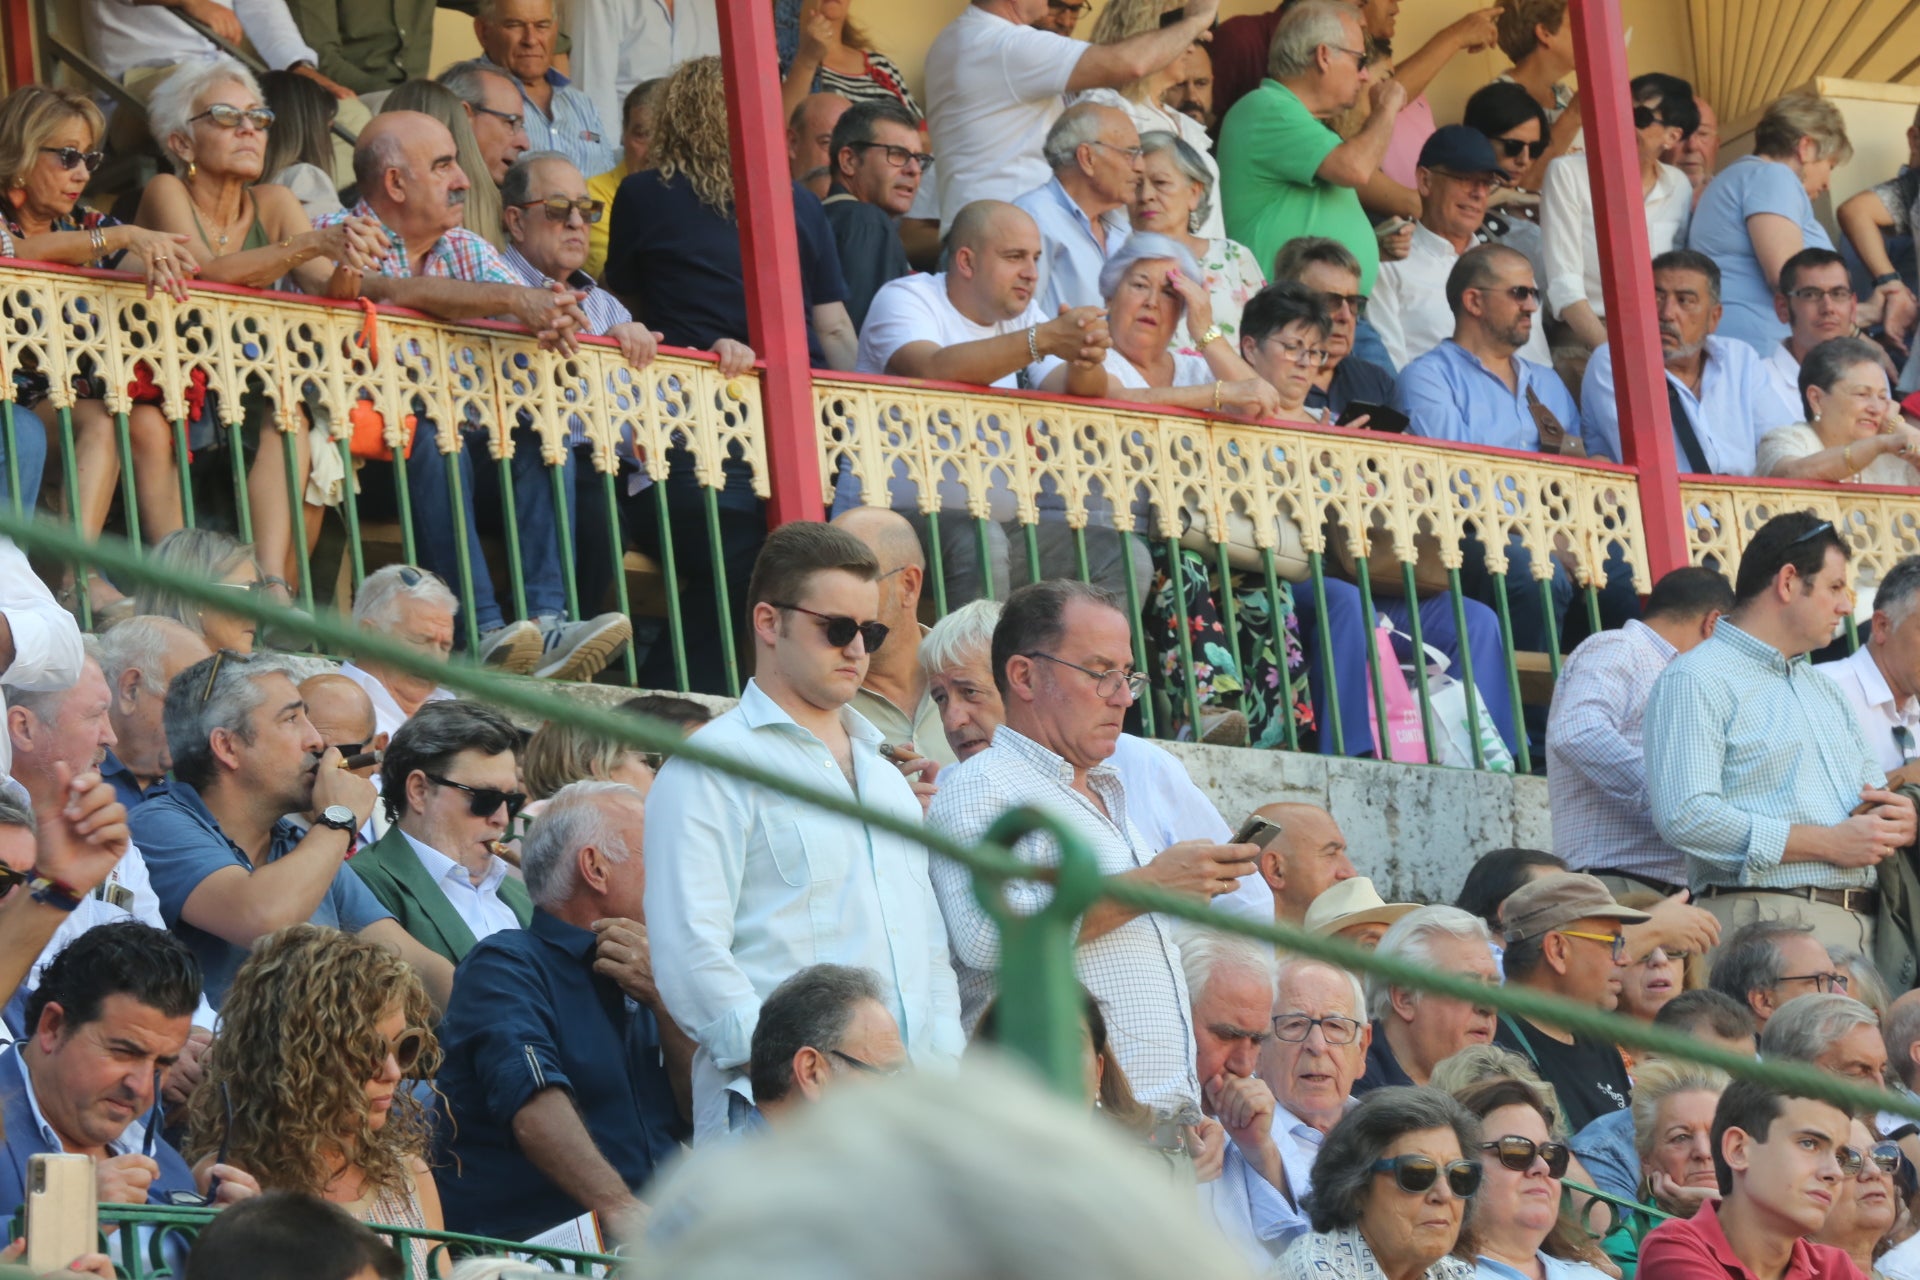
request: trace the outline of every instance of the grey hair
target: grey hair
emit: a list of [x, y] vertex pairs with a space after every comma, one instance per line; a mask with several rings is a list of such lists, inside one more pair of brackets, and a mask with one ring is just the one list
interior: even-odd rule
[[1717, 1095], [1725, 1089], [1731, 1077], [1719, 1068], [1667, 1058], [1657, 1058], [1637, 1065], [1631, 1099], [1631, 1110], [1636, 1154], [1643, 1163], [1650, 1158], [1658, 1135], [1655, 1128], [1659, 1106], [1669, 1098], [1682, 1093], [1707, 1092]]
[[993, 633], [1001, 614], [1000, 602], [984, 597], [957, 608], [935, 623], [921, 640], [919, 654], [922, 670], [929, 675], [955, 668], [977, 659], [990, 663]]
[[[508, 1258], [469, 1258], [455, 1264], [447, 1280], [536, 1280], [553, 1272], [529, 1262]], [[480, 0], [483, 7], [498, 0]]]
[[1802, 406], [1809, 422], [1813, 417], [1813, 410], [1807, 392], [1816, 387], [1830, 394], [1835, 384], [1857, 367], [1868, 363], [1877, 367], [1882, 354], [1877, 344], [1862, 338], [1843, 336], [1821, 342], [1808, 351], [1802, 362], [1798, 382]]
[[138, 670], [142, 676], [142, 687], [153, 694], [164, 694], [165, 686], [156, 680], [154, 674], [163, 668], [168, 645], [167, 626], [174, 620], [157, 615], [139, 615], [124, 619], [96, 637], [90, 637], [89, 653], [96, 658], [110, 687], [115, 687], [128, 670]]
[[503, 208], [510, 208], [526, 204], [532, 199], [533, 168], [542, 163], [561, 162], [578, 170], [571, 158], [557, 150], [537, 150], [522, 153], [509, 168], [500, 186]]
[[[1474, 1151], [1482, 1133], [1479, 1120], [1451, 1095], [1430, 1087], [1389, 1086], [1369, 1092], [1329, 1130], [1314, 1162], [1305, 1204], [1312, 1230], [1323, 1233], [1357, 1227], [1376, 1182], [1372, 1168], [1389, 1146], [1407, 1134], [1436, 1129], [1452, 1129], [1463, 1155]], [[1467, 1235], [1474, 1202], [1470, 1198], [1463, 1206], [1461, 1236]]]
[[1743, 1008], [1751, 1008], [1748, 998], [1751, 992], [1765, 990], [1777, 985], [1784, 973], [1784, 962], [1777, 946], [1781, 940], [1797, 935], [1813, 935], [1812, 926], [1795, 919], [1774, 918], [1754, 921], [1742, 926], [1722, 942], [1715, 954], [1708, 985], [1739, 1002]]
[[[162, 539], [149, 553], [149, 562], [203, 582], [219, 582], [242, 565], [254, 560], [253, 548], [222, 532], [213, 529], [189, 527], [176, 530]], [[169, 618], [204, 636], [202, 605], [148, 584], [140, 588], [135, 597], [135, 613]]]
[[533, 904], [545, 908], [561, 905], [575, 893], [578, 881], [577, 854], [588, 845], [600, 849], [612, 862], [623, 863], [632, 855], [625, 834], [606, 813], [602, 801], [620, 797], [642, 807], [645, 802], [640, 792], [628, 784], [596, 779], [573, 782], [556, 793], [540, 813], [522, 847], [522, 873]]
[[410, 172], [405, 140], [395, 131], [381, 131], [361, 140], [356, 146], [353, 155], [353, 169], [356, 186], [364, 197], [375, 194], [381, 190], [387, 172], [394, 169]]
[[[68, 697], [77, 686], [77, 682], [50, 689], [13, 689], [8, 692], [5, 703], [7, 710], [18, 708], [29, 712], [44, 724], [50, 725], [57, 721]], [[88, 662], [98, 666], [97, 642], [91, 634], [82, 636], [84, 654], [83, 668]]]
[[247, 742], [252, 742], [251, 716], [266, 700], [258, 679], [285, 670], [275, 661], [222, 651], [198, 662], [179, 673], [168, 691], [162, 718], [175, 778], [196, 788], [204, 788], [215, 776], [217, 764], [209, 744], [213, 731], [224, 730]]
[[1882, 1035], [1889, 1057], [1890, 1067], [1904, 1084], [1912, 1089], [1916, 1076], [1916, 1065], [1913, 1060], [1913, 1052], [1916, 1042], [1920, 1042], [1920, 996], [1910, 1000], [1903, 996], [1894, 1002], [1882, 1024]]
[[1098, 141], [1104, 121], [1103, 113], [1112, 109], [1097, 103], [1078, 103], [1062, 112], [1049, 129], [1042, 147], [1042, 153], [1051, 170], [1057, 172], [1076, 165], [1079, 147]]
[[1276, 998], [1291, 977], [1297, 973], [1317, 969], [1327, 970], [1345, 979], [1350, 992], [1352, 1017], [1364, 1023], [1367, 1019], [1368, 1008], [1365, 990], [1359, 978], [1349, 970], [1330, 962], [1296, 955], [1289, 955], [1278, 963], [1276, 975]]
[[1874, 608], [1876, 612], [1885, 612], [1892, 626], [1897, 627], [1910, 617], [1920, 600], [1920, 556], [1910, 556], [1897, 561], [1880, 579], [1875, 589]]
[[1846, 969], [1850, 975], [1849, 996], [1872, 1009], [1877, 1019], [1883, 1019], [1890, 1003], [1891, 996], [1884, 978], [1872, 958], [1856, 948], [1830, 945], [1827, 949], [1830, 962], [1838, 969]]
[[[1130, 270], [1139, 262], [1171, 258], [1182, 273], [1192, 281], [1203, 283], [1205, 278], [1189, 250], [1183, 245], [1167, 236], [1149, 232], [1134, 232], [1104, 264], [1098, 278], [1098, 288], [1101, 298], [1109, 301]], [[1183, 315], [1185, 308], [1183, 301], [1180, 310]]]
[[[1429, 971], [1439, 969], [1434, 943], [1445, 936], [1490, 947], [1493, 939], [1484, 922], [1469, 912], [1445, 904], [1422, 907], [1402, 917], [1389, 928], [1376, 947], [1375, 956], [1399, 960]], [[1391, 1014], [1394, 985], [1372, 973], [1366, 979], [1368, 1017], [1372, 1020], [1384, 1020]]]
[[1175, 935], [1191, 1007], [1198, 1008], [1204, 1001], [1213, 979], [1222, 972], [1237, 969], [1260, 978], [1269, 990], [1269, 1011], [1278, 990], [1278, 968], [1271, 945], [1218, 930], [1183, 923], [1175, 929]]
[[1861, 1026], [1878, 1028], [1879, 1020], [1870, 1007], [1852, 998], [1836, 994], [1816, 994], [1800, 997], [1781, 1006], [1768, 1020], [1761, 1032], [1757, 1045], [1762, 1058], [1812, 1063], [1835, 1041]]
[[1565, 1111], [1559, 1103], [1556, 1089], [1544, 1080], [1531, 1062], [1523, 1056], [1494, 1043], [1469, 1045], [1435, 1065], [1430, 1077], [1430, 1087], [1452, 1094], [1460, 1093], [1470, 1086], [1489, 1079], [1508, 1078], [1518, 1080], [1532, 1087], [1555, 1116], [1554, 1128], [1557, 1136], [1570, 1137]]
[[857, 1006], [864, 1001], [887, 1003], [877, 975], [867, 968], [824, 963], [803, 968], [779, 983], [761, 1004], [751, 1039], [749, 1076], [754, 1098], [757, 1103], [779, 1102], [791, 1091], [793, 1057], [806, 1046], [826, 1054], [842, 1046]]
[[1315, 68], [1319, 48], [1326, 45], [1343, 46], [1347, 36], [1344, 18], [1351, 18], [1358, 24], [1357, 12], [1344, 0], [1306, 0], [1289, 10], [1280, 20], [1270, 46], [1267, 67], [1268, 76], [1281, 82], [1304, 75]]
[[23, 828], [32, 832], [37, 832], [37, 821], [31, 808], [13, 791], [6, 789], [0, 789], [0, 827]]
[[1202, 191], [1193, 208], [1193, 215], [1197, 221], [1203, 221], [1211, 214], [1214, 191], [1214, 180], [1199, 152], [1182, 138], [1171, 132], [1156, 130], [1141, 134], [1141, 147], [1144, 154], [1170, 154], [1175, 167], [1187, 181], [1200, 184]]
[[222, 55], [209, 59], [197, 59], [184, 63], [160, 84], [146, 105], [150, 133], [176, 172], [184, 173], [187, 163], [174, 153], [168, 142], [173, 135], [188, 133], [195, 104], [208, 89], [218, 84], [230, 82], [239, 84], [258, 101], [264, 101], [263, 91], [249, 69], [229, 56]]
[[[459, 600], [443, 580], [429, 570], [401, 564], [386, 565], [365, 578], [353, 601], [352, 618], [356, 625], [371, 629], [380, 629], [397, 625], [400, 605], [408, 598], [458, 614]], [[405, 580], [408, 574], [416, 575], [411, 585]]]
[[435, 82], [446, 88], [470, 107], [485, 106], [484, 78], [489, 76], [501, 78], [518, 92], [518, 84], [511, 72], [482, 58], [474, 58], [458, 62], [445, 69], [435, 78]]

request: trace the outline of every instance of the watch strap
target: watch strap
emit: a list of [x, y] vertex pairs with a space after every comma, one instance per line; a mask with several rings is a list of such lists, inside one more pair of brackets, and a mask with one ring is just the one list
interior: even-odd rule
[[1872, 280], [1873, 287], [1877, 289], [1887, 284], [1900, 282], [1901, 278], [1897, 271], [1892, 271], [1875, 276]]
[[36, 901], [61, 911], [70, 913], [79, 907], [87, 895], [60, 880], [37, 873], [27, 882], [32, 898]]

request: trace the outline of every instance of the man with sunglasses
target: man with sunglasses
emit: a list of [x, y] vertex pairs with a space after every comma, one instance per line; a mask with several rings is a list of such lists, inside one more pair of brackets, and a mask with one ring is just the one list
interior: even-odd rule
[[[1608, 1012], [1616, 1008], [1629, 944], [1623, 927], [1652, 919], [1646, 912], [1619, 906], [1601, 883], [1590, 875], [1560, 872], [1538, 877], [1512, 894], [1501, 907], [1506, 946], [1503, 959], [1505, 982]], [[1576, 1132], [1603, 1114], [1628, 1107], [1632, 1087], [1616, 1044], [1515, 1014], [1500, 1014], [1494, 1042], [1527, 1058], [1555, 1090], [1569, 1128]]]
[[1089, 0], [1046, 0], [1046, 8], [1029, 22], [1030, 27], [1057, 35], [1071, 38], [1080, 20], [1092, 6]]
[[[650, 843], [664, 853], [647, 868], [646, 903], [658, 987], [672, 1015], [700, 1044], [692, 1065], [696, 1141], [712, 1140], [746, 1123], [751, 1109], [750, 1042], [761, 1001], [795, 970], [828, 958], [869, 968], [880, 976], [901, 1040], [916, 1063], [952, 1060], [961, 1052], [960, 1000], [938, 902], [928, 882], [930, 854], [923, 845], [867, 823], [800, 804], [676, 755], [663, 766], [648, 797]], [[917, 824], [922, 805], [903, 775], [879, 753], [885, 739], [850, 703], [864, 682], [872, 652], [886, 642], [890, 630], [877, 620], [879, 564], [868, 546], [838, 527], [793, 521], [770, 533], [748, 584], [755, 672], [736, 707], [698, 731], [698, 744]]]
[[846, 308], [857, 330], [862, 325], [874, 295], [883, 284], [912, 272], [899, 232], [899, 219], [909, 211], [933, 157], [926, 152], [924, 139], [912, 116], [896, 100], [878, 99], [853, 104], [834, 126], [828, 153], [832, 174], [822, 206], [835, 239], [847, 288]]
[[1729, 927], [1764, 918], [1797, 917], [1811, 925], [1820, 944], [1874, 952], [1878, 864], [1915, 840], [1914, 802], [1886, 788], [1886, 780], [1839, 685], [1809, 669], [1806, 656], [1829, 643], [1854, 607], [1848, 571], [1850, 548], [1830, 521], [1803, 510], [1775, 516], [1754, 533], [1739, 561], [1734, 607], [1705, 642], [1673, 661], [1655, 682], [1647, 704], [1643, 732], [1652, 819], [1663, 840], [1685, 854], [1694, 898]]
[[1821, 1230], [1842, 1191], [1841, 1181], [1858, 1173], [1865, 1155], [1850, 1145], [1851, 1119], [1845, 1110], [1827, 1101], [1745, 1080], [1734, 1080], [1720, 1096], [1710, 1136], [1720, 1200], [1704, 1204], [1689, 1218], [1672, 1218], [1652, 1230], [1639, 1245], [1640, 1272], [1660, 1280], [1730, 1280], [1766, 1276], [1791, 1276], [1799, 1280], [1856, 1280], [1860, 1273], [1845, 1251], [1809, 1239]]
[[166, 931], [130, 920], [92, 930], [59, 955], [27, 1007], [29, 1034], [0, 1056], [0, 1124], [4, 1125], [4, 1148], [0, 1148], [0, 1215], [12, 1216], [25, 1200], [29, 1157], [39, 1154], [84, 1154], [93, 1157], [98, 1201], [109, 1204], [203, 1204], [209, 1181], [218, 1180], [215, 1208], [259, 1194], [257, 1180], [239, 1168], [215, 1162], [197, 1178], [178, 1152], [160, 1136], [159, 1080], [184, 1049], [200, 993], [200, 972], [189, 949]]

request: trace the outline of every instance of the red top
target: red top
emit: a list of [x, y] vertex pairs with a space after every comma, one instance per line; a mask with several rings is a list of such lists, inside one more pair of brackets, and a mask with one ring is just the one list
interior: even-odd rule
[[1283, 10], [1289, 6], [1282, 2], [1269, 12], [1240, 15], [1220, 22], [1208, 47], [1212, 62], [1214, 82], [1213, 107], [1217, 119], [1223, 120], [1233, 104], [1256, 88], [1266, 76], [1269, 50]]
[[[1717, 1203], [1707, 1203], [1690, 1219], [1669, 1219], [1644, 1237], [1639, 1250], [1638, 1274], [1653, 1280], [1764, 1280], [1736, 1256], [1717, 1219]], [[1794, 1242], [1790, 1259], [1782, 1280], [1865, 1280], [1854, 1261], [1839, 1248], [1799, 1239]]]

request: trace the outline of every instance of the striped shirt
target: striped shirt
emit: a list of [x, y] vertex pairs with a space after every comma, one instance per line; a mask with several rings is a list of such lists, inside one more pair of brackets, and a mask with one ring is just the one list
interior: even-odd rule
[[1710, 639], [1673, 661], [1653, 685], [1644, 717], [1645, 760], [1653, 822], [1663, 839], [1686, 854], [1691, 888], [1697, 893], [1709, 886], [1752, 888], [1871, 888], [1877, 880], [1874, 867], [1842, 868], [1821, 861], [1782, 863], [1790, 828], [1797, 824], [1830, 827], [1844, 821], [1859, 803], [1862, 786], [1884, 786], [1886, 779], [1868, 749], [1852, 709], [1833, 680], [1813, 669], [1805, 654], [1791, 658], [1723, 618]]
[[[632, 314], [614, 295], [598, 285], [597, 281], [582, 270], [574, 270], [564, 280], [567, 287], [584, 296], [579, 304], [588, 321], [588, 333], [597, 336], [605, 335], [613, 326], [632, 322]], [[516, 278], [516, 282], [539, 288], [548, 288], [556, 281], [528, 261], [514, 245], [509, 244], [504, 253], [505, 263]]]
[[[480, 235], [457, 226], [446, 232], [429, 250], [421, 276], [482, 283], [513, 284], [520, 283], [499, 252]], [[382, 222], [389, 249], [376, 261], [377, 274], [404, 279], [414, 276], [409, 251], [400, 235]], [[363, 198], [351, 208], [321, 215], [313, 220], [315, 228], [331, 227], [353, 217], [380, 218]]]
[[585, 176], [601, 173], [619, 163], [622, 156], [591, 97], [562, 74], [549, 68], [545, 77], [552, 90], [549, 110], [542, 110], [528, 94], [525, 85], [511, 72], [501, 68], [520, 91], [524, 108], [524, 124], [532, 150], [554, 150], [568, 157]]
[[[1179, 951], [1167, 920], [1143, 914], [1076, 948], [1076, 973], [1104, 1009], [1114, 1052], [1137, 1097], [1161, 1114], [1199, 1113], [1192, 1022]], [[1156, 855], [1128, 815], [1127, 798], [1117, 772], [1106, 762], [1088, 771], [1088, 784], [1105, 806], [1105, 813], [1072, 787], [1073, 768], [1064, 758], [1002, 724], [985, 751], [943, 771], [928, 817], [929, 826], [965, 844], [975, 844], [1005, 812], [1023, 804], [1055, 815], [1081, 832], [1105, 876], [1144, 867]], [[965, 866], [936, 856], [929, 867], [948, 931], [966, 1025], [971, 1028], [992, 996], [1001, 955], [997, 927], [974, 896], [972, 876]], [[1029, 882], [1006, 884], [1004, 894], [1013, 912], [1028, 915], [1051, 898], [1050, 887]], [[1058, 851], [1051, 838], [1035, 834], [1015, 844], [1015, 855], [1039, 867], [1058, 865]]]

